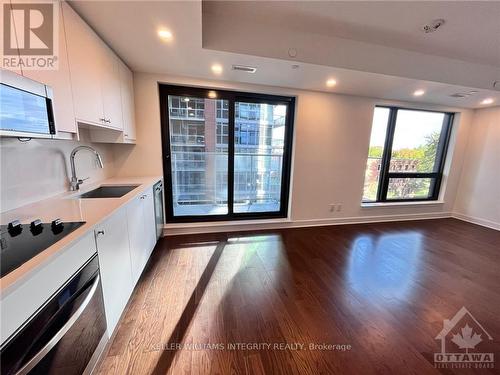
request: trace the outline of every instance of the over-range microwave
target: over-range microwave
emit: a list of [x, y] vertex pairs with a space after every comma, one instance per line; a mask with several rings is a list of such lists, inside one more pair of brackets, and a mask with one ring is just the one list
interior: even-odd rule
[[28, 137], [39, 138], [50, 138], [56, 133], [54, 120], [53, 107], [53, 100], [52, 89], [48, 86], [44, 84], [30, 79], [9, 71], [2, 70], [0, 76], [0, 136]]

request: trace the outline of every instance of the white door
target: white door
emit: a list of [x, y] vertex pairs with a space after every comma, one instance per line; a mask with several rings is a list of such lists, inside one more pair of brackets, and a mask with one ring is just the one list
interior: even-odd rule
[[[13, 49], [17, 49], [17, 54], [10, 57], [16, 57], [16, 58], [20, 56], [19, 53], [18, 46], [19, 46], [17, 38], [17, 33], [13, 33], [11, 32], [10, 36], [10, 40], [2, 40], [1, 42], [3, 48], [3, 43], [5, 42], [9, 43], [11, 48]], [[11, 65], [9, 64], [8, 64], [4, 62], [4, 64], [2, 64], [3, 69], [5, 69], [16, 73], [22, 75], [22, 69], [20, 68], [12, 68], [7, 65]], [[13, 24], [15, 28], [16, 27], [16, 23], [14, 19], [13, 14], [14, 13], [10, 12], [10, 21], [12, 26]], [[2, 6], [7, 6], [8, 2], [2, 2]], [[4, 57], [8, 59], [9, 55]], [[3, 24], [3, 19], [2, 21], [2, 26]]]
[[49, 86], [53, 89], [53, 104], [56, 130], [71, 133], [77, 133], [77, 128], [75, 118], [75, 114], [72, 96], [72, 92], [69, 67], [64, 24], [61, 16], [59, 22], [59, 32], [58, 36], [59, 40], [58, 55], [58, 66], [57, 70], [25, 70], [23, 75]]
[[103, 223], [99, 225], [95, 228], [96, 241], [99, 260], [107, 322], [109, 336], [113, 332], [126, 305], [133, 289], [133, 285], [127, 229], [127, 217], [125, 209], [121, 209]]
[[149, 259], [149, 257], [154, 248], [156, 244], [156, 226], [154, 206], [154, 199], [152, 187], [143, 194], [144, 198], [143, 200], [144, 216], [144, 226], [145, 246]]
[[141, 195], [127, 205], [127, 217], [129, 236], [130, 253], [132, 276], [134, 284], [137, 282], [148, 259], [148, 255], [145, 249], [144, 222], [143, 207], [143, 200]]
[[103, 43], [101, 43], [102, 65], [102, 76], [101, 78], [105, 126], [108, 126], [119, 129], [123, 129], [123, 118], [122, 109], [121, 88], [119, 66], [119, 58]]
[[99, 38], [93, 31], [78, 15], [69, 5], [63, 2], [62, 6], [63, 12], [63, 20], [65, 27], [67, 42], [67, 46], [74, 104], [76, 117], [78, 121], [99, 125], [104, 125], [104, 116], [102, 95], [101, 88], [101, 69], [102, 60], [101, 45], [102, 41]]
[[136, 141], [135, 117], [134, 96], [133, 77], [133, 73], [129, 69], [123, 62], [119, 61], [122, 105], [124, 138], [125, 140]]

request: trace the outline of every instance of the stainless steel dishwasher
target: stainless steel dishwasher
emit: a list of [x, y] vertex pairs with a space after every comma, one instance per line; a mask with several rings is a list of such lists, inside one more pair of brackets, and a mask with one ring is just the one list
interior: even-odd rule
[[156, 235], [157, 241], [162, 235], [164, 223], [164, 215], [163, 192], [163, 185], [162, 181], [157, 182], [153, 187], [154, 197], [155, 217], [156, 229]]

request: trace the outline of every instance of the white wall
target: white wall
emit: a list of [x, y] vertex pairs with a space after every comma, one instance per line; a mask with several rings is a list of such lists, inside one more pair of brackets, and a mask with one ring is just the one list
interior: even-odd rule
[[[403, 218], [449, 216], [453, 207], [466, 145], [468, 127], [472, 117], [472, 111], [449, 108], [439, 108], [422, 105], [416, 107], [461, 112], [456, 120], [445, 172], [444, 193], [441, 198], [444, 203], [431, 205], [425, 204], [401, 207], [363, 208], [360, 205], [374, 104], [388, 104], [372, 98], [368, 98], [254, 85], [227, 83], [172, 76], [136, 73], [134, 78], [137, 132], [137, 145], [133, 148], [114, 148], [117, 175], [125, 176], [162, 174], [162, 158], [158, 82], [185, 85], [213, 87], [274, 94], [296, 96], [295, 138], [293, 164], [290, 219], [299, 225], [316, 224], [374, 219], [381, 217]], [[329, 209], [329, 203], [342, 203], [342, 211], [333, 213]], [[394, 103], [414, 107], [414, 103]]]
[[84, 130], [80, 132], [81, 141], [53, 140], [33, 139], [25, 144], [14, 138], [0, 138], [0, 163], [1, 167], [0, 192], [0, 213], [12, 209], [53, 196], [69, 189], [69, 178], [71, 174], [69, 160], [69, 156], [73, 148], [80, 145], [91, 145], [99, 152], [103, 160], [104, 165], [103, 169], [98, 168], [95, 162], [95, 158], [91, 153], [82, 152], [77, 155], [75, 161], [77, 174], [79, 178], [91, 177], [84, 183], [92, 183], [114, 175], [113, 149], [108, 145], [88, 143], [88, 134]]
[[466, 154], [459, 186], [454, 212], [457, 217], [495, 228], [500, 229], [500, 107], [495, 107], [475, 111], [470, 131]]

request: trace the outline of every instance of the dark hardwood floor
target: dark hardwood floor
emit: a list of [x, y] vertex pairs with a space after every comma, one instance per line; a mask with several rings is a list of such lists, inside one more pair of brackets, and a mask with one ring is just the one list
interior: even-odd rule
[[[100, 374], [435, 374], [487, 374], [500, 373], [500, 232], [452, 219], [418, 221], [335, 226], [209, 235], [166, 237], [159, 242], [122, 318], [119, 328], [99, 369]], [[445, 337], [446, 353], [493, 353], [495, 363], [483, 362], [473, 364], [471, 368], [456, 369], [457, 363], [448, 363], [448, 368], [436, 368], [433, 354], [441, 352], [441, 341], [436, 340], [445, 319], [452, 319], [464, 307], [471, 313], [463, 316]], [[322, 344], [338, 345], [332, 348], [316, 346]]]

